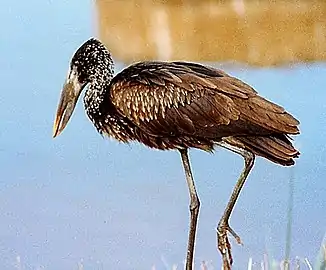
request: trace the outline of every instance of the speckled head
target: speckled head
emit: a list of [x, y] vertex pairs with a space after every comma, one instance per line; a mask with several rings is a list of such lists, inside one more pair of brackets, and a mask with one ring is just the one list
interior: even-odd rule
[[94, 76], [102, 75], [104, 70], [113, 74], [113, 62], [110, 54], [106, 47], [98, 39], [92, 38], [88, 40], [77, 50], [72, 58], [70, 65], [70, 71], [77, 73], [78, 77], [78, 81], [81, 83], [90, 83]]
[[60, 134], [67, 124], [72, 114], [81, 92], [86, 85], [89, 84], [93, 86], [92, 90], [101, 89], [101, 85], [109, 82], [113, 75], [113, 61], [109, 52], [103, 44], [98, 40], [94, 38], [91, 38], [84, 43], [75, 53], [72, 58], [68, 72], [67, 78], [64, 84], [57, 111], [53, 129], [53, 136], [55, 137]]

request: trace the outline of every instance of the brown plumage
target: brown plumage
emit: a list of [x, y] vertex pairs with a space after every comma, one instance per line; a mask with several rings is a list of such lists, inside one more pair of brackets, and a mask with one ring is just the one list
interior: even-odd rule
[[192, 176], [188, 154], [188, 148], [196, 148], [211, 152], [217, 144], [243, 156], [245, 165], [217, 228], [218, 246], [223, 258], [224, 269], [230, 269], [232, 264], [231, 247], [226, 233], [231, 233], [240, 244], [240, 239], [228, 224], [229, 218], [246, 179], [254, 163], [255, 155], [261, 156], [275, 163], [286, 166], [294, 164], [294, 159], [300, 154], [293, 146], [289, 135], [299, 134], [299, 122], [281, 107], [259, 96], [252, 87], [238, 79], [227, 74], [221, 70], [198, 64], [185, 62], [143, 62], [132, 65], [113, 77], [113, 61], [109, 52], [101, 42], [95, 39], [89, 39], [77, 50], [71, 61], [69, 73], [61, 95], [54, 126], [54, 137], [61, 133], [68, 122], [83, 88], [89, 85], [84, 98], [86, 112], [99, 132], [122, 142], [138, 141], [150, 147], [163, 150], [176, 149], [180, 152], [189, 189], [191, 214], [186, 269], [192, 269], [193, 254], [199, 207], [199, 201]]
[[[112, 104], [116, 111], [128, 124], [129, 129], [123, 141], [135, 139], [150, 147], [164, 150], [185, 147], [193, 147], [211, 151], [215, 142], [222, 140], [232, 145], [236, 145], [281, 165], [290, 165], [294, 164], [293, 158], [300, 154], [294, 148], [287, 134], [299, 134], [298, 126], [299, 122], [281, 107], [259, 96], [252, 87], [220, 70], [192, 63], [178, 62], [145, 62], [133, 65], [119, 73], [111, 82], [106, 97]], [[111, 136], [114, 132], [106, 132]]]

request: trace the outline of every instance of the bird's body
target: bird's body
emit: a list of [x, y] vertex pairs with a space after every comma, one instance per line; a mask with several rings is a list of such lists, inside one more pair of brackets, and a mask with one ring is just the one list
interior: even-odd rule
[[[182, 62], [141, 62], [128, 67], [118, 74], [108, 83], [107, 81], [99, 95], [95, 95], [91, 85], [84, 100], [87, 113], [97, 129], [101, 133], [123, 142], [136, 140], [152, 148], [163, 150], [186, 148], [197, 148], [209, 151], [213, 150], [215, 143], [222, 141], [244, 148], [283, 165], [293, 165], [293, 159], [297, 154], [286, 134], [298, 134], [298, 122], [281, 107], [270, 102], [259, 96], [255, 90], [248, 85], [220, 70], [192, 63]], [[91, 104], [97, 104], [96, 100], [100, 100], [98, 107]]]
[[121, 142], [138, 141], [149, 147], [164, 150], [176, 149], [180, 151], [186, 174], [191, 200], [191, 220], [187, 261], [187, 269], [191, 269], [199, 202], [192, 177], [187, 152], [187, 148], [196, 148], [211, 152], [216, 144], [240, 154], [245, 158], [246, 166], [219, 225], [219, 247], [226, 265], [226, 258], [232, 262], [226, 231], [236, 235], [228, 225], [228, 219], [245, 180], [253, 164], [255, 154], [281, 165], [292, 165], [299, 153], [292, 145], [289, 135], [299, 134], [299, 122], [281, 107], [259, 96], [252, 87], [218, 69], [193, 63], [183, 62], [142, 62], [131, 65], [113, 77], [113, 61], [109, 52], [101, 42], [95, 39], [89, 39], [78, 49], [71, 60], [70, 71], [60, 101], [54, 127], [54, 136], [58, 135], [66, 126], [82, 89], [88, 84], [84, 100], [86, 112], [98, 131]]

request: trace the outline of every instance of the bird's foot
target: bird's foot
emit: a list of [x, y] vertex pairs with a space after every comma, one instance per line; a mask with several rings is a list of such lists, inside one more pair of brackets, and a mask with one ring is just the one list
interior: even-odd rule
[[222, 256], [223, 264], [223, 269], [226, 270], [230, 270], [232, 265], [233, 261], [231, 250], [231, 245], [229, 241], [228, 234], [228, 232], [235, 238], [238, 244], [242, 245], [241, 239], [229, 225], [227, 221], [225, 221], [222, 219], [219, 223], [217, 229], [217, 238], [218, 248]]

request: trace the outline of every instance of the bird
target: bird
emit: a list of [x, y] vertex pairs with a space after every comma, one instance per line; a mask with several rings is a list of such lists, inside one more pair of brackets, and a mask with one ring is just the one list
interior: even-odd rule
[[53, 137], [57, 137], [65, 128], [71, 117], [81, 92], [85, 87], [84, 104], [86, 113], [98, 132], [105, 137], [111, 137], [122, 143], [138, 142], [150, 148], [162, 150], [174, 150], [180, 153], [189, 193], [190, 218], [186, 259], [186, 270], [193, 270], [194, 251], [200, 203], [193, 176], [189, 156], [189, 149], [193, 148], [209, 152], [219, 147], [229, 150], [243, 157], [244, 167], [238, 179], [216, 230], [217, 247], [222, 257], [223, 269], [231, 269], [233, 260], [229, 235], [233, 236], [239, 244], [242, 240], [229, 224], [230, 216], [246, 180], [253, 167], [256, 155], [283, 166], [292, 166], [300, 154], [292, 142], [292, 135], [299, 134], [299, 121], [282, 107], [260, 96], [253, 87], [219, 69], [193, 62], [179, 61], [145, 61], [132, 64], [114, 76], [114, 62], [110, 51], [99, 39], [92, 37], [84, 42], [76, 51], [71, 58], [67, 77], [62, 88], [53, 126]]

